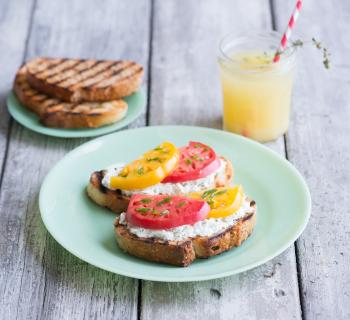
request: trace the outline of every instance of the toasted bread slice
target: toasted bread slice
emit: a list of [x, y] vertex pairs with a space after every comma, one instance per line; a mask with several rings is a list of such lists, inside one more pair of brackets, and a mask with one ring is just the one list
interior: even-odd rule
[[[123, 195], [120, 190], [112, 190], [105, 187], [102, 183], [103, 178], [106, 172], [102, 170], [103, 171], [96, 171], [91, 174], [89, 183], [87, 187], [87, 194], [94, 202], [103, 207], [105, 207], [116, 213], [120, 213], [126, 210], [129, 203], [130, 197]], [[223, 157], [220, 158], [226, 163], [225, 179], [216, 178], [215, 185], [211, 186], [214, 188], [229, 185], [233, 177], [233, 168], [231, 162]]]
[[38, 91], [30, 87], [26, 77], [27, 68], [24, 65], [17, 73], [14, 83], [14, 91], [20, 102], [31, 111], [39, 115], [41, 122], [48, 127], [71, 128], [95, 128], [114, 123], [122, 119], [127, 114], [128, 105], [122, 100], [117, 100], [100, 103], [81, 103], [77, 104], [61, 102], [60, 100], [48, 97], [47, 95], [39, 93]]
[[171, 241], [158, 238], [141, 238], [129, 231], [128, 227], [124, 224], [120, 224], [119, 217], [115, 221], [115, 234], [118, 245], [121, 249], [129, 254], [146, 260], [186, 267], [198, 258], [202, 259], [217, 255], [234, 247], [240, 246], [251, 234], [256, 223], [256, 205], [254, 201], [250, 201], [250, 206], [251, 210], [245, 216], [241, 218], [233, 225], [222, 232], [211, 237], [207, 237], [199, 236], [181, 241]]
[[27, 63], [27, 78], [30, 85], [39, 91], [61, 100], [68, 102], [85, 102], [108, 101], [119, 99], [129, 95], [137, 91], [141, 83], [143, 72], [143, 67], [132, 61], [91, 60], [70, 59], [36, 58]]

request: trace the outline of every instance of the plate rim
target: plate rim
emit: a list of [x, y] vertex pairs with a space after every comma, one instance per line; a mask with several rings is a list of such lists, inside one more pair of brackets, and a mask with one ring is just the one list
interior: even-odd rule
[[[299, 171], [286, 159], [273, 150], [262, 144], [242, 136], [232, 133], [217, 129], [199, 126], [179, 125], [155, 125], [123, 130], [105, 135], [86, 142], [80, 145], [67, 153], [59, 160], [55, 164], [46, 175], [41, 185], [39, 193], [39, 208], [41, 218], [47, 230], [59, 245], [72, 254], [83, 261], [101, 269], [120, 275], [132, 278], [160, 282], [184, 282], [203, 281], [227, 277], [247, 271], [255, 268], [266, 263], [282, 253], [290, 247], [300, 236], [306, 227], [309, 221], [311, 215], [312, 203], [311, 195], [309, 189], [305, 180]], [[294, 173], [297, 177], [302, 186], [306, 201], [305, 218], [298, 228], [278, 250], [257, 261], [232, 270], [224, 271], [209, 275], [191, 275], [190, 278], [176, 278], [165, 276], [155, 276], [142, 274], [134, 272], [120, 271], [116, 272], [114, 269], [87, 258], [83, 258], [77, 250], [69, 248], [63, 244], [58, 240], [59, 236], [55, 232], [47, 221], [43, 212], [43, 193], [50, 178], [61, 164], [62, 160], [71, 156], [87, 146], [98, 143], [99, 140], [102, 140], [111, 135], [117, 135], [125, 131], [133, 131], [154, 130], [154, 128], [164, 128], [171, 129], [175, 128], [196, 129], [200, 129], [207, 130], [230, 136], [232, 135], [241, 140], [271, 154], [273, 156], [278, 159]]]
[[[139, 106], [135, 113], [128, 118], [128, 112], [126, 116], [115, 123], [97, 128], [81, 128], [82, 131], [67, 131], [63, 128], [52, 128], [44, 126], [39, 123], [35, 126], [31, 126], [25, 123], [20, 119], [18, 117], [15, 110], [16, 108], [11, 100], [13, 100], [25, 111], [29, 112], [18, 99], [13, 89], [10, 90], [6, 97], [6, 103], [7, 109], [12, 118], [18, 123], [22, 126], [32, 131], [42, 135], [54, 137], [59, 138], [68, 138], [72, 139], [77, 138], [85, 138], [102, 136], [108, 134], [114, 133], [116, 131], [124, 128], [129, 125], [137, 119], [142, 113], [145, 109], [147, 104], [147, 97], [146, 88], [142, 85], [139, 90], [128, 97], [130, 97], [134, 94], [139, 93], [141, 101]], [[28, 118], [26, 114], [20, 111], [21, 115], [26, 118]]]

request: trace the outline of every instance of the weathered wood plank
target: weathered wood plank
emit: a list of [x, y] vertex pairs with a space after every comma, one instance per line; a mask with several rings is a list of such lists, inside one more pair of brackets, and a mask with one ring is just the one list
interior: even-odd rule
[[[25, 51], [25, 45], [32, 12], [33, 1], [28, 1], [17, 0], [9, 2], [0, 2], [0, 32], [3, 36], [0, 39], [0, 74], [0, 106], [1, 110], [0, 125], [0, 166], [2, 171], [6, 152], [7, 144], [7, 137], [10, 123], [5, 100], [8, 92], [12, 84], [14, 74], [17, 68], [22, 62]], [[0, 303], [1, 317], [8, 318], [16, 316], [16, 309], [10, 307], [12, 301], [11, 296], [19, 294], [18, 278], [14, 277], [10, 274], [8, 269], [13, 263], [10, 262], [11, 256], [15, 254], [18, 235], [17, 225], [15, 220], [9, 220], [3, 215], [7, 214], [1, 211], [0, 218], [0, 271]], [[1, 184], [6, 186], [6, 183]]]
[[2, 1], [0, 4], [0, 31], [2, 35], [0, 38], [0, 71], [0, 110], [1, 114], [0, 119], [0, 168], [2, 168], [3, 160], [4, 160], [7, 141], [7, 137], [9, 128], [9, 116], [7, 112], [6, 101], [6, 96], [12, 85], [13, 76], [17, 68], [22, 62], [25, 50], [25, 44], [28, 32], [28, 28], [30, 23], [33, 1], [17, 0], [15, 1]]
[[[332, 65], [329, 71], [324, 69], [321, 62], [321, 53], [312, 48], [303, 48], [300, 52], [291, 127], [287, 136], [287, 147], [289, 159], [304, 175], [311, 190], [313, 202], [313, 212], [307, 228], [297, 243], [302, 294], [303, 313], [304, 319], [350, 319], [350, 275], [349, 271], [350, 259], [349, 237], [350, 231], [350, 199], [349, 195], [350, 173], [350, 145], [349, 141], [350, 131], [350, 95], [349, 91], [350, 73], [349, 57], [350, 45], [348, 38], [350, 31], [349, 19], [350, 9], [350, 1], [305, 1], [303, 9], [297, 25], [295, 38], [300, 37], [310, 40], [313, 36], [322, 40], [333, 54], [331, 58]], [[278, 29], [282, 30], [288, 18], [288, 13], [294, 5], [294, 1], [274, 1]]]
[[[253, 29], [271, 29], [271, 19], [268, 1], [253, 2], [249, 1], [187, 1], [178, 6], [178, 1], [155, 1], [155, 8], [152, 65], [152, 84], [150, 124], [189, 124], [221, 128], [221, 96], [218, 73], [216, 62], [217, 44], [220, 38], [231, 29], [244, 32]], [[194, 283], [160, 283], [143, 281], [141, 311], [141, 319], [230, 319], [234, 318], [245, 319], [300, 319], [300, 311], [294, 250], [293, 246], [282, 255], [260, 267], [239, 275], [217, 280]], [[284, 156], [284, 143], [282, 138], [268, 146]]]
[[[38, 192], [43, 178], [56, 161], [68, 151], [85, 140], [67, 140], [41, 136], [14, 124], [12, 129], [7, 162], [0, 202], [1, 270], [0, 286], [1, 290], [0, 308], [6, 319], [40, 319], [73, 319], [92, 318], [135, 319], [137, 315], [137, 301], [138, 281], [103, 271], [84, 263], [67, 252], [50, 237], [40, 219], [37, 200]], [[104, 1], [103, 5], [97, 0], [81, 1], [49, 1], [39, 0], [35, 9], [26, 59], [37, 55], [102, 58], [124, 58], [135, 59], [147, 67], [150, 5], [148, 1]], [[145, 123], [144, 115], [138, 125]]]

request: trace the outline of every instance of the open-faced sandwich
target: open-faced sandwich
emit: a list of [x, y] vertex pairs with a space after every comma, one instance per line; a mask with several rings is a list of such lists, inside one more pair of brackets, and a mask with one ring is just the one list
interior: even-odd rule
[[130, 254], [146, 260], [182, 266], [187, 266], [197, 258], [208, 258], [240, 245], [252, 232], [256, 222], [256, 204], [244, 194], [242, 185], [230, 186], [233, 174], [231, 162], [223, 157], [219, 157], [211, 147], [198, 142], [190, 142], [187, 146], [179, 148], [168, 142], [164, 142], [131, 163], [114, 165], [105, 170], [94, 172], [91, 176], [87, 191], [90, 198], [100, 205], [120, 214], [116, 219], [114, 224], [117, 243], [121, 249]]
[[121, 249], [130, 254], [148, 260], [182, 266], [187, 266], [197, 258], [208, 258], [240, 245], [252, 233], [256, 220], [256, 207], [255, 202], [246, 198], [240, 185], [232, 188], [225, 188], [212, 189], [188, 196], [190, 197], [161, 195], [156, 196], [144, 195], [133, 195], [127, 210], [115, 220], [115, 231], [117, 243]]
[[127, 209], [130, 198], [133, 194], [140, 194], [159, 195], [163, 194], [172, 195], [183, 195], [192, 192], [199, 191], [229, 185], [232, 179], [233, 173], [231, 162], [223, 157], [218, 157], [212, 148], [199, 142], [191, 142], [186, 146], [179, 148], [168, 142], [164, 142], [152, 150], [148, 151], [140, 158], [127, 165], [122, 163], [111, 166], [104, 170], [95, 172], [91, 175], [89, 184], [87, 189], [89, 197], [100, 205], [108, 208], [117, 213], [123, 212]]

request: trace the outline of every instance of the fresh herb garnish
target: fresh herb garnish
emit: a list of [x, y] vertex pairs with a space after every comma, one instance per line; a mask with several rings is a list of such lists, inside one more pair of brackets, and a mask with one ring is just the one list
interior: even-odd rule
[[206, 202], [210, 205], [214, 204], [214, 200], [211, 198], [207, 199]]
[[149, 198], [144, 198], [140, 200], [142, 203], [150, 203], [151, 201], [151, 199]]
[[136, 208], [135, 211], [142, 213], [146, 213], [150, 211], [150, 208], [143, 207], [141, 208]]
[[303, 41], [299, 39], [297, 40], [296, 40], [292, 42], [292, 46], [296, 48], [297, 47], [302, 47], [304, 43], [303, 42]]
[[191, 158], [198, 161], [202, 161], [200, 162], [204, 161], [204, 158], [200, 157], [198, 156], [200, 155], [192, 155]]
[[154, 208], [152, 210], [152, 214], [157, 215], [159, 214], [159, 211]]
[[148, 162], [153, 162], [154, 161], [161, 162], [161, 158], [158, 157], [155, 157], [146, 159]]
[[203, 199], [210, 205], [214, 204], [214, 202], [213, 197], [221, 195], [227, 192], [227, 189], [219, 190], [219, 191], [216, 189], [211, 189], [204, 192], [201, 197]]
[[171, 201], [172, 197], [167, 197], [158, 202], [157, 203], [156, 205], [159, 206], [164, 205], [162, 204], [169, 203]]
[[177, 207], [179, 208], [184, 206], [186, 203], [185, 201], [180, 201], [182, 202], [178, 203]]
[[139, 167], [137, 170], [137, 174], [139, 175], [143, 175], [144, 173], [144, 168], [143, 167]]
[[164, 149], [162, 147], [158, 146], [157, 147], [153, 149], [156, 151], [161, 151]]
[[318, 50], [322, 50], [323, 58], [323, 63], [326, 69], [328, 69], [330, 68], [330, 64], [329, 57], [330, 55], [327, 49], [328, 48], [323, 47], [320, 41], [317, 41], [313, 36], [312, 41], [312, 42]]
[[[304, 44], [310, 43], [314, 45], [316, 49], [320, 50], [322, 51], [323, 59], [323, 64], [326, 69], [329, 69], [330, 67], [330, 62], [329, 58], [330, 54], [328, 51], [328, 49], [323, 46], [322, 46], [321, 42], [317, 40], [314, 37], [310, 40], [312, 41], [303, 41], [299, 39], [294, 41], [291, 43], [291, 47], [295, 48], [299, 48], [304, 46]], [[280, 55], [284, 53], [283, 52], [279, 52], [276, 54]]]
[[203, 193], [201, 197], [203, 199], [212, 195], [216, 192], [217, 192], [217, 189], [212, 189], [208, 190], [204, 192]]
[[189, 165], [192, 164], [192, 160], [188, 158], [186, 158], [185, 161], [185, 163]]
[[226, 193], [227, 191], [227, 189], [222, 189], [224, 190], [221, 190], [215, 193], [214, 196], [218, 196]]

